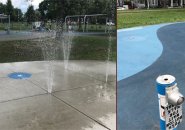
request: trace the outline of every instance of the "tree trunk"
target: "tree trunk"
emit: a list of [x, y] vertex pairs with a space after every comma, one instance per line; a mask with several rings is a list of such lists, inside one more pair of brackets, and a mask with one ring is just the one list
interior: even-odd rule
[[148, 1], [149, 0], [145, 0], [145, 6], [147, 9], [148, 3], [147, 5]]
[[79, 32], [82, 27], [81, 22], [82, 22], [80, 17], [79, 22], [79, 26], [78, 31], [79, 29]]

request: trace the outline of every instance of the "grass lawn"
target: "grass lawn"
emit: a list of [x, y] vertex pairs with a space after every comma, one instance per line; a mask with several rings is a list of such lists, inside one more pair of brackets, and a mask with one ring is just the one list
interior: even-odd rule
[[[25, 23], [27, 22], [11, 22], [10, 27], [11, 30], [32, 30], [32, 25], [30, 24]], [[103, 24], [88, 24], [86, 27], [86, 31], [100, 32], [104, 32], [106, 28], [107, 30], [108, 28], [109, 27]], [[2, 23], [1, 21], [0, 23], [0, 30], [6, 30], [8, 27], [8, 23], [6, 22]], [[78, 25], [74, 26], [73, 27], [74, 30], [83, 31], [83, 28], [84, 24], [80, 25], [83, 27], [79, 30], [78, 28], [80, 27]], [[53, 23], [51, 27], [52, 30], [55, 30], [56, 29], [56, 25]], [[116, 28], [116, 26], [112, 26], [112, 29], [115, 30]], [[48, 23], [47, 25], [46, 23], [46, 28], [50, 28]]]
[[[97, 25], [93, 24], [88, 24], [86, 27], [86, 31], [99, 32], [105, 32], [103, 31], [108, 30], [109, 26], [98, 24]], [[116, 26], [111, 26], [112, 28], [112, 30], [116, 30]], [[81, 31], [82, 31], [82, 30], [81, 29]]]
[[[10, 62], [27, 61], [35, 61], [44, 60], [44, 57], [42, 51], [45, 42], [50, 42], [50, 40], [46, 40], [43, 42], [39, 42], [39, 39], [35, 39], [31, 40], [27, 40], [13, 41], [0, 42], [0, 63]], [[108, 45], [108, 37], [106, 36], [77, 36], [79, 37], [74, 37], [70, 59], [73, 60], [105, 60], [107, 59]], [[62, 52], [61, 45], [57, 45], [55, 51], [50, 50], [52, 54], [51, 53], [51, 57], [54, 57], [54, 60], [63, 60], [63, 54]], [[114, 36], [112, 39], [112, 49], [111, 58], [109, 58], [113, 61], [116, 61], [116, 39]], [[51, 41], [52, 44], [55, 41]]]
[[[82, 59], [89, 60], [87, 59], [98, 60], [105, 60], [107, 59], [107, 55], [109, 42], [108, 37], [90, 37], [86, 37], [80, 36], [82, 37], [76, 37], [76, 39], [74, 39], [74, 47], [72, 48], [71, 59]], [[116, 61], [116, 39], [114, 36], [112, 39], [112, 51], [111, 55], [110, 60], [115, 61]]]
[[118, 23], [117, 27], [118, 29], [139, 26], [149, 25], [162, 23], [175, 22], [180, 22], [185, 21], [185, 9], [152, 9], [150, 10], [136, 10], [118, 11], [117, 14], [117, 23]]
[[[31, 25], [29, 25], [25, 22], [18, 22], [20, 23], [16, 22], [11, 22], [10, 26], [11, 30], [31, 30], [32, 26], [31, 28]], [[0, 23], [0, 30], [4, 30], [8, 28], [8, 23], [6, 22], [4, 23]]]

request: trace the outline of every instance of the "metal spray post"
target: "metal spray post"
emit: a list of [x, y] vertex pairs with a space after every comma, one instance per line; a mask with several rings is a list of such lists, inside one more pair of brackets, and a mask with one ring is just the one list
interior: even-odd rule
[[182, 94], [180, 93], [174, 76], [170, 75], [161, 75], [156, 79], [157, 85], [158, 96], [159, 102], [160, 123], [160, 130], [177, 130], [176, 128], [182, 121], [182, 104], [184, 100], [184, 98]]

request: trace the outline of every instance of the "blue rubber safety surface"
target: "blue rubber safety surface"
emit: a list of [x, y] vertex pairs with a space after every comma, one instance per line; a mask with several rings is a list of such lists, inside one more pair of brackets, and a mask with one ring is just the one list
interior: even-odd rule
[[12, 73], [8, 74], [8, 77], [14, 79], [26, 79], [31, 77], [31, 74], [30, 73], [18, 72], [14, 72], [16, 73]]
[[138, 27], [126, 29], [122, 29], [118, 30], [118, 56], [118, 81], [122, 79], [126, 78], [135, 74], [143, 70], [147, 67], [151, 65], [152, 63], [156, 61], [156, 60], [162, 53], [163, 48], [161, 43], [157, 37], [157, 32], [156, 32], [158, 29], [167, 24], [162, 24], [158, 25], [142, 27]]
[[[135, 42], [130, 42], [128, 38], [127, 39], [131, 45], [126, 45], [131, 51], [134, 47], [134, 51], [137, 51], [136, 58], [138, 58], [135, 63], [139, 66], [141, 65], [142, 67], [131, 73], [125, 71], [126, 68], [121, 69], [120, 62], [124, 62], [124, 58], [128, 60], [127, 62], [125, 63], [121, 63], [122, 67], [127, 63], [129, 64], [134, 62], [129, 62], [129, 60], [133, 61], [134, 61], [134, 55], [130, 59], [127, 54], [123, 55], [127, 50], [120, 46], [119, 39], [124, 39], [124, 36], [119, 35], [118, 31], [118, 76], [119, 82], [118, 80], [117, 95], [117, 118], [118, 130], [160, 130], [159, 125], [160, 119], [159, 114], [158, 95], [156, 85], [156, 79], [159, 75], [168, 74], [173, 75], [176, 79], [180, 92], [185, 96], [185, 23], [176, 23], [163, 26], [159, 25], [149, 26], [142, 28], [137, 28], [135, 29], [136, 32], [131, 32], [135, 30], [130, 28], [130, 33], [129, 33], [129, 29], [125, 32], [122, 29], [121, 32], [126, 33], [129, 37], [129, 34], [138, 34], [140, 36], [145, 35], [148, 37], [144, 38], [137, 37], [136, 40], [131, 38], [130, 37], [131, 41], [135, 41], [143, 47], [136, 47], [142, 49], [142, 51], [135, 49], [135, 46], [139, 46]], [[177, 127], [177, 130], [185, 130], [185, 115], [183, 115], [183, 122]], [[160, 46], [157, 42], [159, 42], [163, 46], [163, 50], [158, 51], [157, 48], [160, 49]], [[147, 32], [143, 33], [140, 35], [139, 30], [142, 31], [143, 29]], [[185, 113], [185, 102], [183, 105], [183, 114]], [[135, 65], [131, 65], [130, 70], [135, 68]], [[124, 71], [119, 76], [120, 70]], [[149, 35], [155, 35], [148, 39]], [[145, 44], [140, 41], [148, 41]], [[155, 43], [151, 44], [152, 41], [155, 41]], [[142, 56], [138, 56], [141, 52]], [[150, 32], [152, 29], [154, 32]], [[154, 50], [154, 44], [156, 45]], [[149, 54], [150, 51], [153, 54]], [[149, 60], [147, 64], [146, 60]], [[142, 52], [146, 51], [147, 53]], [[156, 39], [152, 39], [152, 37]], [[128, 73], [124, 75], [124, 73]], [[149, 44], [150, 46], [146, 45]], [[120, 58], [125, 57], [122, 59]]]

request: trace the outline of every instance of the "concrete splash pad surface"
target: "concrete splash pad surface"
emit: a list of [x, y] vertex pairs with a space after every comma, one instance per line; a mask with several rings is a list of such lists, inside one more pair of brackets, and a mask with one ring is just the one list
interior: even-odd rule
[[[115, 63], [110, 62], [110, 67], [109, 72], [110, 74], [109, 79], [107, 84], [105, 84], [105, 62], [97, 61], [70, 61], [68, 70], [63, 70], [64, 66], [63, 62], [57, 61], [53, 63], [54, 69], [54, 75], [53, 94], [47, 94], [47, 75], [48, 71], [47, 68], [48, 62], [44, 61], [40, 61], [36, 62], [22, 62], [8, 63], [0, 64], [0, 78], [1, 82], [0, 87], [0, 125], [1, 129], [6, 130], [16, 130], [14, 129], [23, 130], [85, 130], [109, 130], [107, 129], [116, 130], [116, 95], [115, 97], [116, 86], [115, 88], [116, 67]], [[33, 74], [30, 78], [26, 79], [11, 79], [7, 77], [8, 74], [14, 72], [25, 72]]]
[[[157, 30], [157, 36], [163, 46], [163, 51], [161, 55], [155, 62], [145, 69], [136, 74], [121, 80], [118, 83], [118, 130], [159, 130], [159, 114], [158, 99], [156, 87], [156, 83], [155, 81], [158, 76], [164, 74], [170, 74], [176, 77], [179, 89], [182, 94], [185, 95], [185, 91], [184, 87], [185, 79], [184, 80], [185, 74], [184, 60], [185, 58], [185, 43], [184, 45], [185, 37], [185, 33], [184, 29], [185, 27], [185, 23], [177, 23], [162, 27]], [[185, 123], [183, 122], [176, 128], [179, 130], [185, 130]], [[182, 107], [185, 108], [185, 102]], [[185, 116], [183, 116], [183, 120], [185, 120]], [[185, 109], [183, 109], [183, 114], [185, 111]]]

